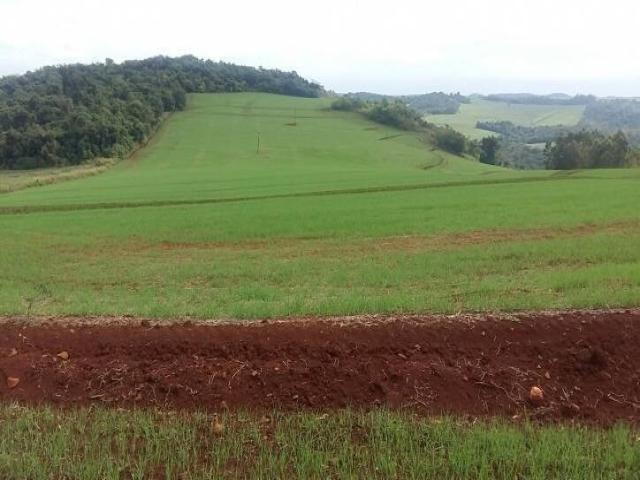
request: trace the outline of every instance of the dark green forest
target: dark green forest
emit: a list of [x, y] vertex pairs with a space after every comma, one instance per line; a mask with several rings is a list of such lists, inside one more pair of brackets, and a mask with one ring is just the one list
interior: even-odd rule
[[380, 101], [370, 101], [351, 96], [343, 96], [335, 100], [330, 107], [334, 110], [357, 112], [373, 121], [381, 124], [395, 127], [402, 130], [417, 131], [430, 127], [431, 125], [423, 119], [421, 114], [404, 103], [398, 100], [388, 100], [384, 98]]
[[600, 132], [583, 130], [579, 132], [573, 132], [562, 135], [553, 141], [548, 143], [544, 151], [547, 169], [568, 170], [590, 168], [608, 168], [625, 167], [636, 164], [638, 154], [630, 145], [624, 133], [620, 131], [612, 135], [607, 135]]
[[161, 121], [165, 114], [186, 108], [186, 93], [257, 91], [305, 97], [318, 97], [325, 93], [320, 85], [307, 81], [294, 72], [287, 72], [202, 60], [192, 56], [173, 58], [161, 56], [137, 61], [126, 61], [120, 64], [108, 60], [104, 63], [51, 66], [19, 76], [8, 76], [0, 79], [0, 169], [23, 169], [78, 164], [85, 160], [98, 157], [124, 157], [147, 138]]
[[544, 145], [540, 146], [508, 141], [509, 140], [500, 140], [499, 147], [496, 156], [496, 164], [505, 167], [519, 169], [546, 169], [546, 164], [544, 154]]

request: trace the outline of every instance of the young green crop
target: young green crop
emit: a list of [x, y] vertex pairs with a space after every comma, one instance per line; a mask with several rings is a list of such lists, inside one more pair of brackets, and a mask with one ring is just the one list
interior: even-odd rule
[[515, 178], [514, 172], [488, 167], [432, 149], [413, 134], [365, 121], [357, 115], [331, 111], [329, 99], [304, 99], [274, 95], [241, 93], [191, 96], [187, 111], [173, 114], [147, 147], [129, 160], [101, 175], [78, 182], [68, 182], [1, 196], [0, 207], [15, 205], [84, 205], [94, 203], [217, 199], [363, 188], [410, 185], [476, 178], [480, 172], [492, 178]]
[[633, 479], [640, 469], [640, 452], [636, 430], [622, 425], [603, 430], [572, 426], [541, 426], [527, 423], [511, 424], [504, 421], [482, 421], [470, 424], [450, 418], [423, 419], [384, 410], [369, 412], [343, 410], [328, 414], [310, 413], [288, 414], [274, 412], [266, 416], [239, 412], [220, 416], [225, 429], [220, 437], [211, 431], [211, 417], [203, 413], [175, 413], [148, 411], [119, 411], [97, 408], [60, 411], [45, 407], [20, 407], [0, 405], [0, 477], [13, 480], [36, 480], [54, 478], [92, 479], [151, 478], [242, 478], [263, 479], [284, 478], [319, 479], [331, 478], [402, 479], [446, 478], [457, 479], [537, 479], [560, 478], [599, 479], [604, 478]]
[[263, 94], [194, 95], [186, 112], [175, 114], [145, 150], [98, 176], [0, 195], [0, 314], [127, 314], [164, 317], [180, 316], [250, 318], [271, 316], [409, 312], [442, 312], [624, 306], [640, 304], [640, 219], [636, 211], [640, 196], [640, 169], [569, 172], [516, 172], [436, 151], [413, 135], [376, 125], [351, 114], [327, 110], [327, 100], [290, 98]]

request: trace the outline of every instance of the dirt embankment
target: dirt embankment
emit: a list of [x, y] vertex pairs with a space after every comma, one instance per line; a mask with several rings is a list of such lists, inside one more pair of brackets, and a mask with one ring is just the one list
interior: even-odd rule
[[[67, 406], [97, 404], [121, 407], [158, 407], [176, 409], [313, 409], [324, 410], [348, 406], [404, 408], [427, 414], [530, 416], [544, 420], [575, 419], [589, 423], [608, 424], [619, 420], [640, 421], [640, 311], [618, 312], [578, 312], [558, 314], [518, 315], [505, 318], [481, 317], [445, 318], [409, 317], [371, 321], [313, 320], [232, 325], [181, 324], [162, 326], [132, 320], [130, 324], [56, 323], [29, 324], [17, 321], [0, 323], [0, 401], [55, 404]], [[542, 400], [533, 402], [530, 396], [533, 385], [544, 391]]]

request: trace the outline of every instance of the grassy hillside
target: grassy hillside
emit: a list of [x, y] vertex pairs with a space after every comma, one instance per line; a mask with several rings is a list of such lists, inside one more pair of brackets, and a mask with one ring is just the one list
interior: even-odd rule
[[[397, 185], [407, 185], [446, 181], [468, 177], [474, 179], [481, 172], [501, 177], [509, 177], [509, 172], [489, 168], [437, 151], [431, 151], [417, 138], [407, 133], [365, 121], [354, 114], [343, 114], [329, 111], [330, 99], [305, 99], [263, 94], [243, 94], [192, 95], [187, 111], [174, 114], [148, 147], [144, 149], [131, 161], [125, 162], [103, 175], [80, 182], [59, 184], [0, 197], [0, 207], [12, 205], [83, 205], [95, 203], [217, 199]], [[261, 147], [257, 153], [258, 135]], [[442, 168], [429, 169], [437, 164]]]
[[582, 117], [585, 107], [581, 105], [569, 105], [565, 106], [551, 105], [537, 105], [513, 104], [484, 100], [476, 97], [472, 99], [471, 104], [462, 104], [457, 114], [448, 115], [428, 115], [427, 120], [439, 125], [448, 125], [471, 138], [478, 139], [488, 135], [494, 135], [494, 133], [475, 128], [478, 121], [510, 121], [518, 125], [528, 126], [549, 125], [576, 125]]
[[215, 94], [191, 96], [188, 111], [173, 115], [152, 143], [135, 157], [97, 176], [0, 195], [0, 265], [0, 314], [132, 314], [158, 316], [255, 317], [289, 315], [554, 308], [637, 305], [640, 299], [640, 224], [637, 213], [640, 170], [580, 172], [515, 172], [487, 166], [430, 149], [414, 136], [365, 121], [355, 115], [327, 110], [327, 100], [291, 98], [264, 94]]

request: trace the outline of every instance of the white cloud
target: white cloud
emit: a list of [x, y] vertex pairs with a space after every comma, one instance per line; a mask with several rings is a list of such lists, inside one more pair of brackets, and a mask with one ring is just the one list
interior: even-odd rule
[[376, 90], [393, 93], [438, 89], [467, 91], [591, 91], [601, 94], [639, 95], [640, 57], [636, 53], [635, 33], [640, 22], [640, 3], [630, 0], [593, 1], [583, 0], [503, 0], [434, 2], [401, 0], [389, 1], [326, 0], [314, 3], [290, 0], [231, 2], [227, 1], [73, 0], [54, 2], [43, 0], [0, 0], [0, 74], [17, 73], [47, 64], [96, 61], [109, 57], [119, 60], [161, 54], [176, 55], [191, 53], [201, 57], [295, 70], [336, 90]]

